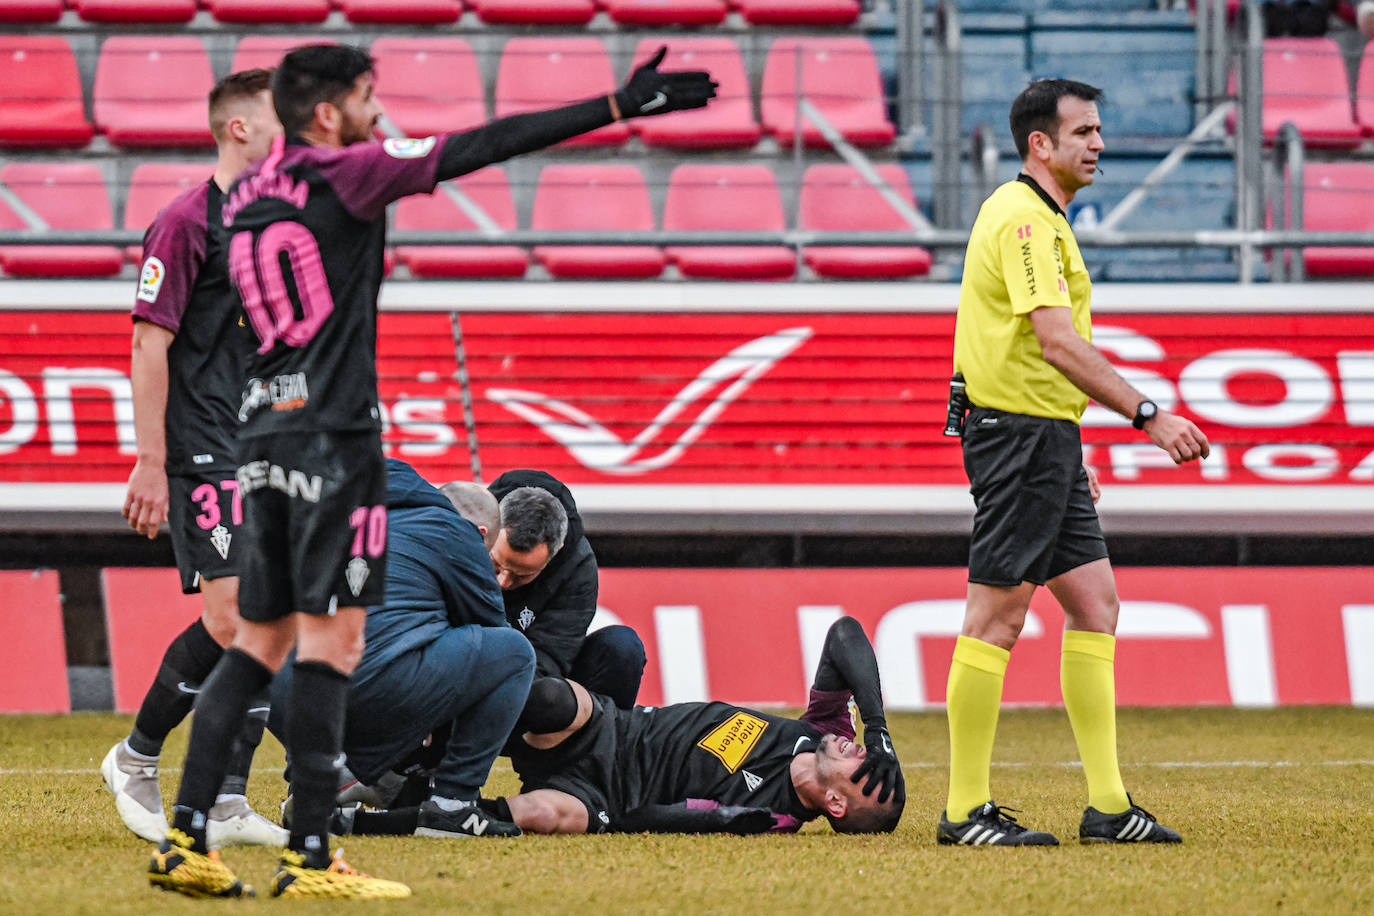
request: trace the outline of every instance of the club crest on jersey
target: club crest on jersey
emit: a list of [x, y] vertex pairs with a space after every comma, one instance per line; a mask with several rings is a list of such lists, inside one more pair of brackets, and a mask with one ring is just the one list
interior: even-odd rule
[[354, 597], [359, 595], [370, 573], [367, 563], [362, 557], [355, 557], [347, 563], [345, 575], [347, 583]]
[[517, 620], [522, 630], [526, 630], [532, 625], [536, 618], [536, 614], [526, 606], [519, 614]]
[[228, 530], [222, 525], [216, 525], [209, 535], [212, 543], [222, 559], [227, 559], [232, 536]]
[[165, 268], [160, 259], [154, 256], [150, 256], [145, 260], [141, 272], [136, 299], [150, 303], [155, 303], [166, 274]]
[[415, 159], [422, 158], [430, 153], [436, 144], [436, 136], [421, 138], [389, 138], [383, 141], [383, 150], [392, 157], [399, 159]]
[[749, 792], [754, 792], [762, 783], [764, 779], [747, 770], [743, 770], [742, 775]]
[[715, 756], [730, 773], [736, 773], [770, 724], [766, 720], [742, 711], [737, 713], [718, 726], [698, 742], [698, 746]]

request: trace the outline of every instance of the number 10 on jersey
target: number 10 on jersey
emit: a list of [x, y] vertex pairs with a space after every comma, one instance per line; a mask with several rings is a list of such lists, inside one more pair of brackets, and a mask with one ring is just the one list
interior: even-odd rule
[[[318, 244], [314, 236], [305, 226], [293, 221], [281, 221], [270, 224], [255, 240], [251, 231], [237, 232], [230, 241], [228, 257], [231, 277], [239, 292], [251, 324], [261, 343], [258, 353], [267, 353], [279, 340], [292, 347], [304, 346], [313, 338], [334, 308]], [[299, 302], [299, 311], [290, 292], [292, 285]], [[291, 277], [288, 285], [284, 264], [289, 264]]]

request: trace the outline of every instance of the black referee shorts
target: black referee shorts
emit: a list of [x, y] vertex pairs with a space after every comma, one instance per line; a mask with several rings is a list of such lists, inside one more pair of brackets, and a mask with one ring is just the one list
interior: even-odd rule
[[976, 508], [970, 551], [969, 582], [1008, 588], [1027, 581], [1040, 585], [1071, 569], [1109, 556], [1083, 466], [1080, 430], [1076, 423], [974, 407], [966, 420], [962, 442], [964, 464]]

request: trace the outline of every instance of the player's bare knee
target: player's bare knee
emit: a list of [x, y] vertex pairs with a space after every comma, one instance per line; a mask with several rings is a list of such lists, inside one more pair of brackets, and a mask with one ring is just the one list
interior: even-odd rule
[[586, 832], [588, 823], [586, 807], [581, 801], [566, 793], [553, 790], [534, 790], [508, 799], [512, 817], [517, 825], [527, 832], [541, 834], [580, 834]]
[[201, 584], [203, 604], [202, 621], [207, 631], [217, 644], [226, 648], [232, 644], [240, 621], [237, 593], [237, 577], [226, 577], [221, 579], [203, 580]]

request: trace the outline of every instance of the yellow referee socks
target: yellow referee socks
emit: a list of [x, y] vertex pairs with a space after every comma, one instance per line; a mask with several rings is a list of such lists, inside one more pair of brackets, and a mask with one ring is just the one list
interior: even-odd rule
[[956, 823], [966, 819], [970, 810], [990, 800], [990, 763], [1000, 708], [1004, 678], [1010, 654], [1007, 650], [971, 637], [958, 636], [947, 685], [946, 698], [950, 738], [950, 781], [945, 814], [949, 820]]
[[1066, 710], [1074, 733], [1089, 789], [1089, 805], [1104, 814], [1125, 812], [1130, 806], [1119, 770], [1116, 745], [1114, 664], [1115, 638], [1109, 634], [1084, 631], [1064, 630], [1061, 660], [1061, 688]]

